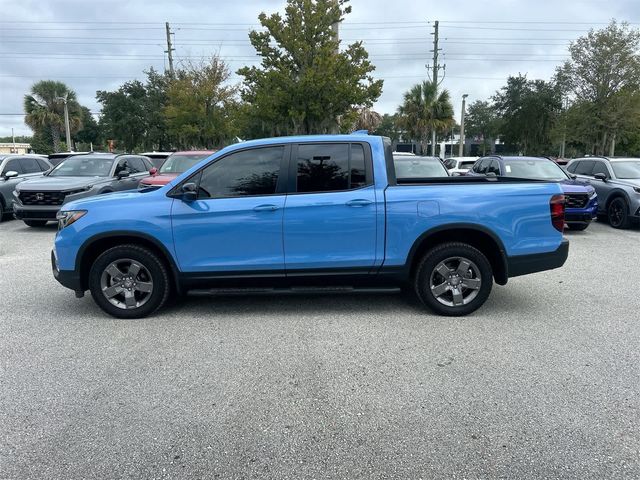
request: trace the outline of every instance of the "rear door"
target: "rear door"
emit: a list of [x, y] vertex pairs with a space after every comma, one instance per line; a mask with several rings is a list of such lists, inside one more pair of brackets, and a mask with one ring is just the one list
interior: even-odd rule
[[287, 275], [305, 274], [323, 271], [329, 273], [346, 271], [356, 273], [368, 273], [376, 258], [376, 196], [374, 188], [370, 146], [365, 143], [305, 143], [294, 146], [289, 171], [290, 185], [284, 215], [284, 250]]

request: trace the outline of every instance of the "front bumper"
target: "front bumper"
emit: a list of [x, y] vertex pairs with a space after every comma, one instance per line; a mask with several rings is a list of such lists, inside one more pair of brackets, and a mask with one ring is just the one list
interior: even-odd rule
[[26, 206], [19, 204], [14, 201], [13, 206], [13, 212], [15, 217], [20, 220], [33, 220], [56, 221], [56, 216], [61, 207], [62, 206]]
[[52, 249], [51, 256], [52, 270], [54, 277], [59, 283], [65, 287], [75, 291], [77, 297], [82, 297], [84, 294], [84, 289], [82, 288], [80, 276], [76, 271], [62, 270], [59, 269], [55, 251]]
[[568, 257], [569, 247], [569, 240], [563, 238], [561, 244], [555, 251], [543, 253], [526, 255], [513, 256], [507, 257], [507, 268], [509, 278], [552, 269], [558, 268], [564, 265]]

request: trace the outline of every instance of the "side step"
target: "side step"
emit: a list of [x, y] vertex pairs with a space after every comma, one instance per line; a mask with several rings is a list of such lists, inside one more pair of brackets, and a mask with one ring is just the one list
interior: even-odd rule
[[223, 288], [197, 289], [189, 290], [187, 293], [192, 296], [223, 296], [246, 295], [273, 295], [328, 294], [382, 293], [387, 294], [398, 293], [402, 289], [395, 287], [369, 287], [361, 288], [346, 286], [337, 286], [333, 287], [298, 287], [276, 288]]

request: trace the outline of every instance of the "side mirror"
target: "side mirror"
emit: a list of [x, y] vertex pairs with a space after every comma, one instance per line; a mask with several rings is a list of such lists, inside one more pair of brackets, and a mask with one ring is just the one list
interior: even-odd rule
[[158, 173], [158, 169], [155, 167], [154, 167], [150, 169], [149, 172], [150, 175], [154, 176]]
[[194, 182], [189, 182], [182, 185], [181, 190], [182, 196], [182, 200], [186, 202], [192, 202], [197, 200], [197, 186]]
[[573, 174], [569, 174], [569, 176], [572, 180], [576, 180], [577, 179], [577, 175]]
[[117, 177], [118, 179], [122, 179], [130, 176], [130, 172], [127, 170], [123, 170], [119, 172], [118, 171]]
[[607, 179], [607, 175], [604, 173], [596, 173], [594, 176], [594, 178], [599, 180], [606, 181]]
[[14, 178], [18, 176], [18, 172], [14, 171], [9, 171], [5, 173], [4, 176], [5, 179], [9, 179]]
[[495, 172], [487, 172], [486, 175], [488, 177], [496, 177], [497, 175], [496, 176]]

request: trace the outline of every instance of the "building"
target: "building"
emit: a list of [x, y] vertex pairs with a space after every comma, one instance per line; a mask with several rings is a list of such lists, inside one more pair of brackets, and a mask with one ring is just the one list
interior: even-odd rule
[[24, 154], [29, 153], [31, 149], [31, 145], [28, 143], [17, 143], [10, 142], [8, 143], [0, 143], [0, 154]]

